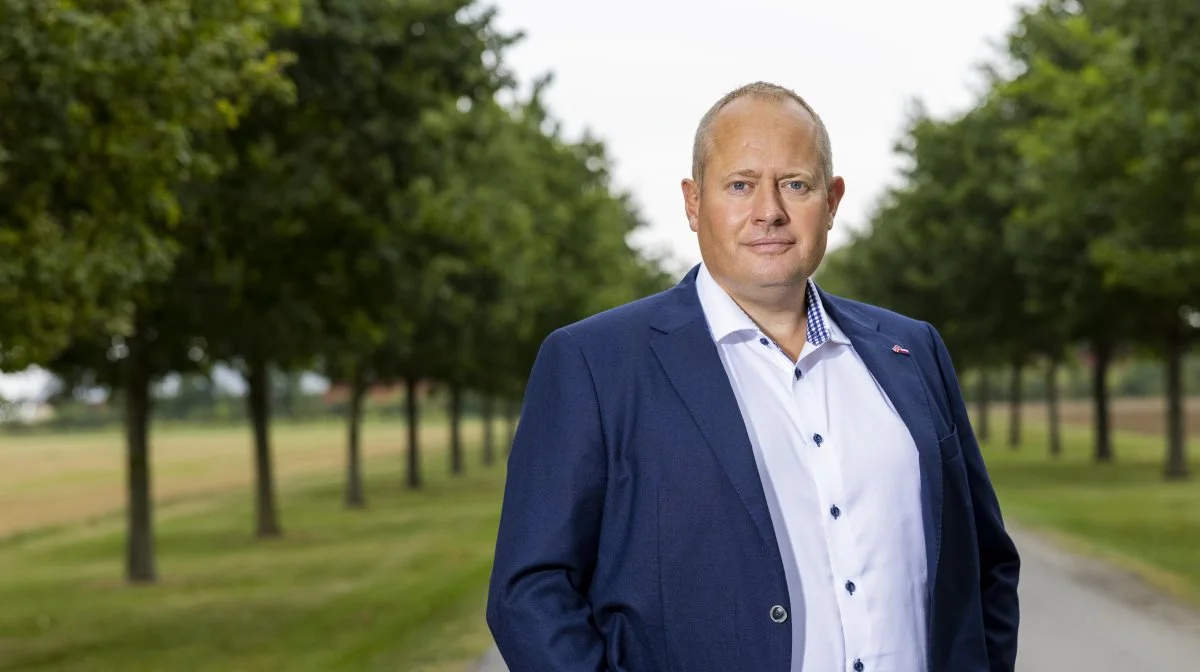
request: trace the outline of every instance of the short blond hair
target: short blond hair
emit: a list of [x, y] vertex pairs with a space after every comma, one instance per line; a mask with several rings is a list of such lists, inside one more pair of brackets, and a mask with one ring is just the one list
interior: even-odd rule
[[831, 143], [828, 132], [822, 120], [809, 103], [792, 90], [769, 82], [759, 81], [744, 85], [726, 94], [711, 107], [700, 120], [694, 138], [692, 165], [692, 176], [694, 181], [702, 187], [704, 168], [712, 145], [711, 138], [712, 126], [719, 112], [730, 103], [742, 97], [751, 97], [756, 99], [776, 102], [795, 101], [813, 117], [818, 135], [816, 139], [821, 171], [820, 180], [824, 186], [833, 176], [833, 167]]

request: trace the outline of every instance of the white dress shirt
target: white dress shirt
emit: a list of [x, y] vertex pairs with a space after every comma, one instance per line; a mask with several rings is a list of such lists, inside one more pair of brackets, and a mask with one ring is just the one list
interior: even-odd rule
[[807, 288], [807, 341], [795, 362], [765, 335], [701, 265], [697, 281], [698, 296], [749, 433], [781, 552], [790, 594], [789, 621], [793, 630], [792, 672], [924, 672], [926, 664], [926, 563], [918, 453], [908, 429], [847, 338], [825, 312], [811, 279]]

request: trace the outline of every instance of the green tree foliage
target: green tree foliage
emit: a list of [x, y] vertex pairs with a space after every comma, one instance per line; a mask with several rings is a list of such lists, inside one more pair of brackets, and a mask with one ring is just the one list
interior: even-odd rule
[[182, 215], [176, 187], [186, 181], [212, 177], [223, 163], [218, 133], [236, 123], [248, 104], [260, 94], [284, 92], [286, 85], [278, 71], [285, 61], [266, 47], [270, 27], [295, 17], [290, 0], [228, 0], [205, 2], [146, 3], [133, 0], [0, 0], [0, 196], [0, 368], [13, 371], [57, 355], [74, 335], [102, 327], [117, 334], [128, 330], [133, 319], [132, 293], [145, 282], [166, 276], [177, 248], [172, 234]]
[[943, 121], [918, 114], [899, 147], [910, 163], [900, 183], [877, 208], [869, 228], [833, 259], [832, 278], [849, 292], [931, 321], [943, 331], [960, 359], [985, 370], [993, 363], [1009, 363], [1014, 373], [1011, 400], [1020, 400], [1020, 367], [1036, 356], [1049, 363], [1048, 386], [1070, 343], [1083, 343], [1090, 349], [1096, 410], [1096, 459], [1112, 460], [1107, 417], [1107, 371], [1117, 353], [1151, 349], [1165, 360], [1168, 398], [1167, 477], [1185, 477], [1182, 359], [1198, 332], [1185, 319], [1200, 290], [1200, 221], [1196, 186], [1200, 179], [1200, 57], [1193, 38], [1200, 23], [1200, 9], [1185, 1], [1047, 0], [1023, 13], [1008, 42], [1009, 63], [993, 70], [988, 92], [966, 113]]
[[[1092, 355], [1092, 385], [1095, 421], [1095, 456], [1098, 461], [1113, 460], [1108, 414], [1109, 370], [1119, 344], [1137, 335], [1135, 310], [1142, 305], [1136, 296], [1108, 282], [1093, 252], [1095, 243], [1114, 227], [1120, 213], [1114, 207], [1112, 187], [1122, 179], [1121, 161], [1107, 158], [1125, 139], [1094, 123], [1099, 110], [1080, 109], [1079, 93], [1098, 82], [1097, 74], [1105, 60], [1122, 61], [1120, 40], [1113, 33], [1095, 34], [1086, 19], [1072, 13], [1056, 2], [1025, 14], [1009, 44], [1019, 67], [1017, 76], [1002, 86], [1001, 94], [1025, 119], [1010, 130], [1022, 157], [1021, 185], [1027, 195], [1015, 213], [1007, 232], [1009, 248], [1019, 251], [1018, 261], [1024, 274], [1031, 279], [1031, 303], [1049, 309], [1069, 337], [1086, 343]], [[1100, 108], [1112, 108], [1107, 101]]]
[[[1182, 358], [1195, 332], [1179, 313], [1200, 290], [1195, 190], [1200, 113], [1183, 98], [1198, 93], [1200, 68], [1186, 28], [1197, 25], [1194, 5], [1159, 1], [1142, 3], [1096, 1], [1077, 4], [1050, 2], [1024, 19], [1025, 30], [1015, 38], [1020, 54], [1035, 54], [1010, 87], [1013, 96], [1042, 111], [1022, 140], [1028, 184], [1039, 194], [1014, 230], [1028, 247], [1083, 253], [1076, 263], [1046, 269], [1046, 288], [1062, 288], [1058, 300], [1065, 298], [1075, 306], [1076, 333], [1093, 341], [1097, 365], [1095, 392], [1099, 411], [1106, 391], [1104, 372], [1114, 343], [1122, 342], [1154, 350], [1164, 358], [1168, 383], [1168, 476], [1185, 476], [1182, 416]], [[1098, 459], [1111, 459], [1107, 428], [1098, 426]]]

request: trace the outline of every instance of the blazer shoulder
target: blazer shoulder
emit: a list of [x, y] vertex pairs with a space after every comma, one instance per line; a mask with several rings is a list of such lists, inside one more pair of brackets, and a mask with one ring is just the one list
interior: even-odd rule
[[602, 349], [632, 340], [645, 340], [650, 327], [655, 321], [669, 301], [668, 294], [671, 290], [667, 290], [626, 303], [597, 313], [562, 327], [561, 330], [568, 333], [586, 350]]

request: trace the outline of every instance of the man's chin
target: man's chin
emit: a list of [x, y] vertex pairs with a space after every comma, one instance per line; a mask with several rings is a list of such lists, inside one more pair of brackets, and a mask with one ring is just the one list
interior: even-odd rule
[[777, 288], [775, 289], [798, 287], [803, 287], [807, 280], [807, 276], [802, 269], [798, 269], [794, 267], [781, 267], [779, 268], [763, 268], [755, 269], [751, 276], [755, 284], [764, 289]]

